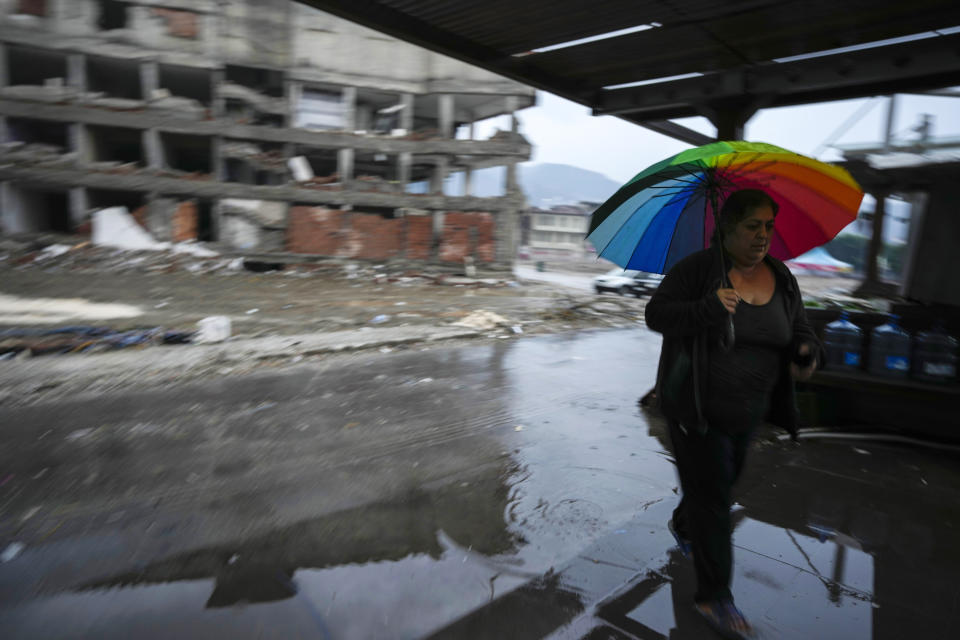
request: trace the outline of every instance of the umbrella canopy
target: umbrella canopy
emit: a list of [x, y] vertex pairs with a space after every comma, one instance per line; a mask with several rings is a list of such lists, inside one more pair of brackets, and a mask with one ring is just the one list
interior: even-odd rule
[[764, 190], [778, 203], [779, 208], [769, 254], [784, 261], [799, 255], [830, 240], [856, 217], [864, 193], [846, 170], [769, 144], [733, 141], [713, 143], [684, 151], [644, 170], [623, 186], [593, 213], [587, 238], [596, 248], [599, 255], [625, 268], [664, 273], [685, 256], [708, 246], [715, 224], [715, 208], [733, 191], [750, 188]]

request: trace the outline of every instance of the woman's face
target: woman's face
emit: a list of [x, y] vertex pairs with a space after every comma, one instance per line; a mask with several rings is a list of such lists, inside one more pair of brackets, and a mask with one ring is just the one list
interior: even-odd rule
[[738, 264], [751, 265], [759, 263], [768, 252], [774, 228], [775, 215], [770, 205], [761, 205], [749, 211], [747, 215], [724, 237], [724, 246]]

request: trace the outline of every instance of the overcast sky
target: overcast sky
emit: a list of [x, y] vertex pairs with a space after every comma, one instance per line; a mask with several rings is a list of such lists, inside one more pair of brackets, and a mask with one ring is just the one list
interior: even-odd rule
[[[518, 112], [522, 132], [534, 146], [532, 161], [568, 164], [599, 172], [617, 181], [624, 182], [649, 165], [690, 146], [611, 116], [593, 117], [587, 108], [545, 92], [538, 92], [538, 105]], [[745, 139], [775, 144], [811, 156], [833, 140], [837, 144], [882, 142], [888, 105], [888, 98], [879, 97], [759, 111], [747, 124]], [[898, 95], [894, 131], [895, 137], [904, 140], [915, 140], [918, 134], [910, 130], [921, 121], [921, 114], [928, 113], [934, 116], [932, 131], [933, 137], [960, 136], [960, 98], [907, 95]], [[711, 136], [716, 135], [713, 126], [704, 118], [690, 118], [676, 121]], [[507, 128], [509, 123], [503, 117], [484, 122], [477, 132], [478, 137], [487, 137], [494, 127]], [[826, 149], [816, 157], [828, 161], [840, 158], [836, 150]], [[858, 113], [859, 118], [837, 137], [840, 128]]]

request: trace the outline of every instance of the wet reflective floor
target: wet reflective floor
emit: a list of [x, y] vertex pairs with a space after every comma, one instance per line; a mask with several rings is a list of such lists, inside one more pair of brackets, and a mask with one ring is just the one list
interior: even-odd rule
[[[710, 638], [710, 632], [692, 612], [693, 570], [689, 560], [679, 556], [664, 525], [678, 498], [662, 420], [637, 409], [636, 401], [653, 383], [659, 344], [657, 335], [638, 329], [528, 338], [467, 347], [422, 349], [332, 358], [242, 378], [225, 378], [172, 391], [110, 394], [0, 412], [0, 638]], [[736, 499], [734, 594], [764, 638], [952, 638], [958, 635], [960, 470], [957, 459], [935, 450], [832, 441], [783, 442], [771, 431], [757, 439]]]

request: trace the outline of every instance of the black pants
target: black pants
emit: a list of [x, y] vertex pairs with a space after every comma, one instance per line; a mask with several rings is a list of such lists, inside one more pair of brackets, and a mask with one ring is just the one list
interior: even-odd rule
[[696, 602], [706, 602], [731, 597], [730, 588], [732, 565], [731, 521], [730, 514], [732, 488], [740, 475], [753, 430], [731, 434], [711, 428], [703, 436], [690, 429], [685, 434], [676, 422], [670, 421], [670, 433], [683, 496], [673, 515], [674, 527], [678, 534], [691, 542], [697, 580]]

